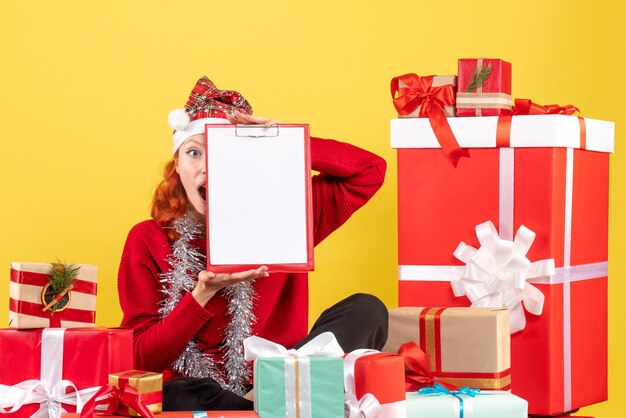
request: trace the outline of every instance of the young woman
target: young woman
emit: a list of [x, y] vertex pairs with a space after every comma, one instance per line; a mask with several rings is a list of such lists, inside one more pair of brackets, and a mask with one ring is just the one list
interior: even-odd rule
[[[204, 126], [208, 123], [262, 123], [270, 126], [275, 122], [251, 116], [252, 108], [238, 92], [219, 90], [204, 76], [196, 84], [184, 110], [172, 111], [169, 122], [175, 130], [173, 157], [164, 170], [164, 179], [156, 189], [152, 205], [152, 219], [136, 224], [129, 233], [122, 256], [118, 277], [119, 296], [124, 316], [121, 326], [134, 329], [135, 368], [164, 373], [164, 410], [253, 409], [253, 403], [244, 397], [251, 388], [251, 368], [243, 358], [242, 340], [248, 336], [257, 335], [291, 348], [298, 347], [322, 332], [332, 331], [345, 352], [360, 348], [382, 349], [387, 337], [387, 309], [374, 295], [355, 294], [325, 311], [308, 333], [308, 281], [305, 273], [272, 273], [265, 267], [233, 274], [215, 274], [206, 270], [206, 244], [204, 239], [205, 205], [205, 143]], [[318, 244], [341, 225], [373, 196], [383, 183], [386, 165], [383, 159], [369, 152], [342, 142], [311, 137], [311, 167], [320, 173], [312, 178], [314, 232], [314, 243]]]

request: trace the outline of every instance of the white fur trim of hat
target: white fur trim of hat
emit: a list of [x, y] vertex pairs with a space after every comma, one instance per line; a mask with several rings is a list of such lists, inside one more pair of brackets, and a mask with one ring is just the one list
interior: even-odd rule
[[173, 149], [172, 154], [174, 155], [183, 143], [190, 137], [199, 134], [205, 133], [205, 126], [208, 124], [227, 124], [231, 123], [227, 119], [217, 118], [203, 118], [192, 121], [190, 121], [189, 115], [184, 109], [174, 109], [169, 113], [168, 118], [169, 125], [175, 130], [173, 137]]

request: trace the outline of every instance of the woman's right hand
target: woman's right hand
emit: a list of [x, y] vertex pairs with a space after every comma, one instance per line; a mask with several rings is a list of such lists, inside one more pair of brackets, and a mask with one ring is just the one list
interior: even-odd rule
[[201, 306], [205, 306], [208, 302], [218, 291], [226, 286], [269, 276], [268, 269], [265, 265], [258, 268], [230, 274], [218, 274], [208, 271], [201, 271], [198, 277], [198, 281], [191, 294]]

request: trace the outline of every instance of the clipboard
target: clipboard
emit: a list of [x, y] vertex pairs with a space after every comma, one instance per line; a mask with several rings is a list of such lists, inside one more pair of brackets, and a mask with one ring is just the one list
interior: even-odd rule
[[305, 124], [284, 124], [268, 127], [258, 125], [206, 124], [206, 215], [207, 269], [217, 273], [232, 273], [260, 267], [265, 264], [271, 272], [306, 272], [314, 270], [311, 168], [309, 126]]

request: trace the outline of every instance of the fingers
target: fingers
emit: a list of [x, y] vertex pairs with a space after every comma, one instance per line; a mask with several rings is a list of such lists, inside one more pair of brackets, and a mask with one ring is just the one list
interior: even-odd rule
[[269, 276], [268, 269], [265, 265], [257, 269], [253, 269], [241, 272], [230, 274], [231, 278], [235, 281], [245, 281], [252, 280]]
[[198, 276], [198, 281], [211, 286], [224, 286], [244, 281], [248, 281], [266, 277], [269, 277], [268, 266], [262, 266], [258, 268], [230, 274], [215, 274], [214, 272], [206, 271], [201, 271]]
[[216, 274], [212, 272], [204, 270], [200, 272], [198, 277], [199, 281], [207, 282], [215, 278], [216, 276]]
[[267, 127], [273, 126], [281, 122], [274, 119], [268, 119], [258, 116], [249, 115], [241, 112], [235, 109], [234, 115], [225, 115], [228, 121], [233, 124], [256, 124], [263, 125]]

